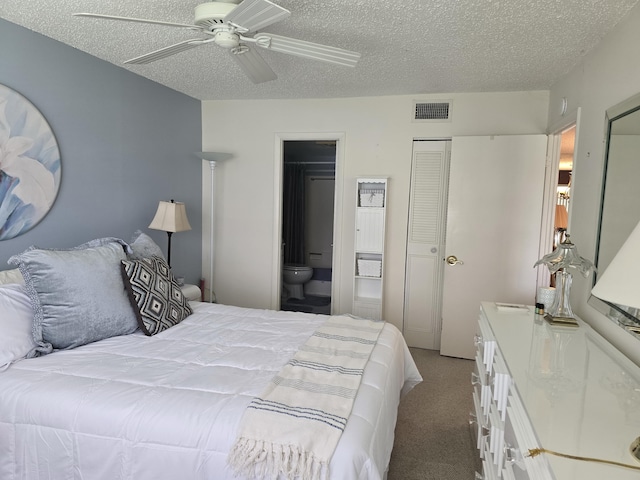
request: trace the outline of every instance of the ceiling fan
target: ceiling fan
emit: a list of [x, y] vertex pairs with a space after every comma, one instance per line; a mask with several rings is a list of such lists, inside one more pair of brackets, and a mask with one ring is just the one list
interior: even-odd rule
[[199, 37], [186, 40], [125, 61], [124, 64], [146, 64], [206, 44], [213, 43], [228, 50], [244, 72], [255, 84], [277, 79], [276, 74], [258, 53], [256, 47], [283, 53], [345, 66], [354, 67], [360, 58], [360, 54], [352, 51], [258, 31], [263, 28], [290, 16], [291, 12], [267, 0], [218, 0], [196, 5], [194, 25], [127, 17], [88, 13], [73, 13], [77, 16], [162, 25], [187, 29], [198, 33]]

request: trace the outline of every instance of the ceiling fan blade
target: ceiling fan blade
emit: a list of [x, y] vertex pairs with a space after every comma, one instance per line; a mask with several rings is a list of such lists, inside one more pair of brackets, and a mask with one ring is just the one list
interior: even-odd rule
[[244, 53], [232, 54], [232, 56], [252, 82], [257, 84], [277, 79], [276, 74], [261, 56], [253, 49], [247, 49]]
[[159, 49], [141, 56], [130, 59], [124, 62], [126, 64], [147, 64], [190, 49], [207, 42], [207, 40], [197, 39], [189, 39], [170, 46]]
[[95, 18], [124, 21], [135, 22], [139, 23], [156, 24], [161, 25], [195, 29], [202, 29], [199, 26], [190, 24], [185, 24], [161, 21], [152, 20], [129, 17], [114, 16], [110, 15], [87, 13], [74, 13], [71, 15], [75, 16]]
[[258, 46], [271, 50], [283, 53], [326, 62], [352, 67], [356, 65], [361, 56], [359, 53], [350, 51], [343, 49], [272, 34], [260, 33], [253, 38]]
[[290, 16], [291, 12], [267, 0], [243, 0], [240, 4], [224, 17], [224, 22], [238, 27], [242, 34], [244, 33], [258, 30]]

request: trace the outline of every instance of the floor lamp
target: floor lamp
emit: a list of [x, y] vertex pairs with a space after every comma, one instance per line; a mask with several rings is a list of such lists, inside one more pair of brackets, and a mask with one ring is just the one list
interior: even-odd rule
[[208, 298], [209, 302], [214, 303], [215, 297], [213, 289], [214, 259], [214, 232], [215, 216], [214, 203], [215, 197], [214, 193], [215, 181], [215, 169], [217, 162], [231, 159], [233, 154], [217, 152], [199, 152], [195, 154], [203, 160], [208, 162], [210, 167], [210, 245], [209, 254], [210, 258], [209, 273]]

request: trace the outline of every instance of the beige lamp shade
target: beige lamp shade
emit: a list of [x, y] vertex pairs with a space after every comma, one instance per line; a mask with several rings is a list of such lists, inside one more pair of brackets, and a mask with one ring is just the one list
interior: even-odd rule
[[169, 232], [177, 232], [191, 230], [191, 227], [188, 220], [186, 212], [185, 204], [181, 202], [174, 202], [172, 199], [171, 202], [160, 201], [155, 215], [149, 227], [149, 228]]
[[557, 203], [555, 213], [555, 220], [554, 224], [556, 229], [562, 229], [566, 230], [568, 227], [568, 213], [566, 207]]
[[598, 298], [616, 304], [640, 309], [640, 222], [632, 232], [596, 283], [591, 293]]
[[167, 263], [171, 268], [171, 237], [174, 232], [186, 231], [191, 229], [186, 212], [185, 204], [181, 202], [175, 202], [172, 199], [170, 202], [160, 201], [155, 215], [149, 227], [152, 229], [166, 231], [168, 236]]

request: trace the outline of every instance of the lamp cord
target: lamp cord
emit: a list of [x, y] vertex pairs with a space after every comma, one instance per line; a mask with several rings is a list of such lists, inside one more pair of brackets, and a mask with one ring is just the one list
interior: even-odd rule
[[619, 462], [608, 460], [600, 459], [589, 457], [585, 457], [561, 453], [543, 448], [536, 448], [534, 449], [529, 449], [528, 452], [527, 457], [535, 457], [543, 453], [551, 454], [556, 456], [570, 459], [575, 460], [592, 462], [608, 464], [622, 467], [636, 470], [640, 470], [640, 467]]

